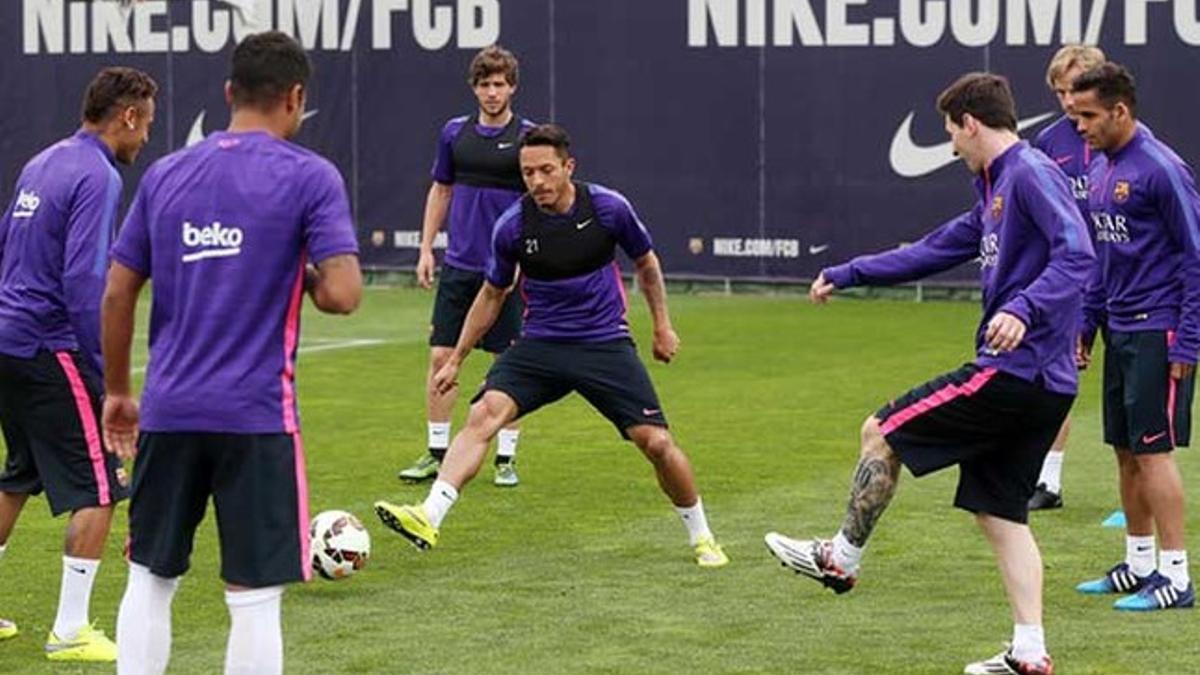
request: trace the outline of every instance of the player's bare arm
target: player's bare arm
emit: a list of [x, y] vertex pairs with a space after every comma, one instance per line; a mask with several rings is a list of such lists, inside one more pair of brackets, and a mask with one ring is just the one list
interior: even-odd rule
[[680, 341], [672, 326], [666, 302], [666, 290], [660, 263], [655, 253], [651, 251], [642, 256], [635, 261], [638, 284], [649, 306], [653, 324], [653, 354], [655, 359], [668, 364], [677, 353]]
[[351, 254], [331, 256], [309, 270], [306, 287], [315, 306], [322, 312], [336, 314], [351, 314], [358, 306], [362, 297], [362, 277], [358, 257]]
[[445, 393], [457, 386], [457, 375], [460, 367], [475, 346], [497, 320], [505, 299], [512, 288], [501, 288], [485, 281], [471, 306], [466, 318], [455, 349], [448, 361], [434, 376], [434, 384], [438, 392]]
[[431, 289], [433, 280], [433, 274], [436, 262], [433, 252], [433, 246], [437, 233], [442, 229], [448, 213], [452, 195], [452, 186], [434, 181], [427, 194], [423, 218], [422, 235], [416, 272], [417, 283], [423, 288]]
[[130, 359], [136, 304], [146, 277], [115, 261], [110, 267], [101, 309], [101, 338], [104, 363], [105, 396], [102, 417], [104, 442], [109, 451], [124, 459], [135, 457], [138, 423], [138, 403], [132, 394], [130, 380]]

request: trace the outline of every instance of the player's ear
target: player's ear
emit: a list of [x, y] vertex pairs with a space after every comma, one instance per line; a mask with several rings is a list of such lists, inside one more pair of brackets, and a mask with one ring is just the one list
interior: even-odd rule
[[306, 91], [303, 84], [297, 83], [292, 86], [288, 93], [287, 98], [288, 110], [303, 109], [306, 98]]
[[128, 105], [120, 112], [120, 122], [125, 128], [131, 131], [135, 129], [138, 116], [138, 108], [134, 105]]
[[224, 94], [227, 105], [231, 106], [232, 108], [233, 102], [232, 84], [230, 80], [226, 80], [224, 86]]
[[576, 167], [576, 161], [574, 157], [567, 157], [564, 163], [565, 170], [568, 176], [572, 175]]

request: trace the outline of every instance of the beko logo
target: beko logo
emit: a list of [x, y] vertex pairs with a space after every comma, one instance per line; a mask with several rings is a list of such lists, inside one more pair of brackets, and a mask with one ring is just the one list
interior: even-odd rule
[[181, 258], [182, 262], [187, 263], [205, 259], [235, 256], [240, 254], [244, 236], [243, 231], [236, 227], [227, 227], [216, 221], [205, 227], [197, 227], [185, 220], [182, 227], [182, 241], [186, 251]]

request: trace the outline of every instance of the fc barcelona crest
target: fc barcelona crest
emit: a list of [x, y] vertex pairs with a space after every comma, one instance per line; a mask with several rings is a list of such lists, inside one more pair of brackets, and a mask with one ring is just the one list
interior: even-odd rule
[[991, 206], [991, 212], [993, 219], [998, 220], [1000, 219], [1003, 211], [1004, 201], [1002, 195], [996, 195], [993, 200]]
[[1120, 203], [1127, 201], [1131, 193], [1131, 187], [1129, 181], [1124, 180], [1120, 180], [1115, 183], [1113, 197], [1115, 202]]

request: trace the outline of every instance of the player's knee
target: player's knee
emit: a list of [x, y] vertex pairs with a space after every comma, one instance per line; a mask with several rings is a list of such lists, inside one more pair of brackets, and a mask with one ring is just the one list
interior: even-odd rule
[[477, 432], [490, 433], [496, 432], [511, 420], [511, 405], [507, 405], [507, 400], [502, 396], [493, 395], [493, 392], [489, 392], [471, 406], [467, 423], [467, 428]]
[[430, 363], [431, 371], [435, 373], [445, 366], [454, 350], [447, 348], [435, 348], [430, 351]]
[[879, 421], [875, 416], [869, 416], [863, 423], [860, 430], [861, 446], [865, 455], [869, 450], [872, 454], [877, 454], [887, 449], [887, 445], [882, 432]]
[[638, 429], [636, 433], [631, 434], [631, 438], [648, 459], [655, 463], [661, 461], [671, 453], [674, 447], [674, 443], [669, 431], [660, 427], [646, 426]]

